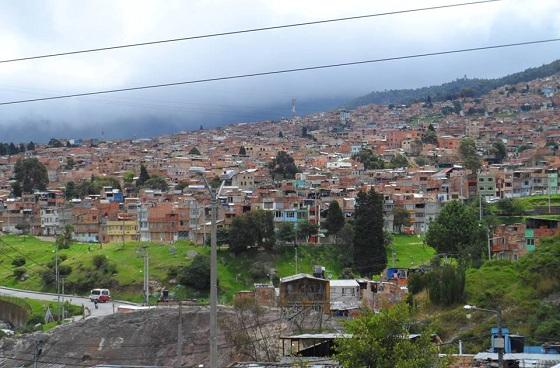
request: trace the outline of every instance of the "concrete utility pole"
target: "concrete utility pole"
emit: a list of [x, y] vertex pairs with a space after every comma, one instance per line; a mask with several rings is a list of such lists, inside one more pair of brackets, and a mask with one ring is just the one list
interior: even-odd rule
[[182, 315], [182, 304], [180, 300], [179, 303], [179, 307], [178, 305], [179, 311], [178, 310], [179, 313], [178, 317], [179, 319], [178, 324], [177, 349], [176, 367], [181, 367], [182, 365], [182, 358], [183, 336]]
[[498, 356], [498, 368], [504, 368], [504, 359], [503, 361], [504, 356], [505, 342], [502, 330], [502, 315], [501, 308], [497, 308], [496, 310], [481, 308], [471, 305], [465, 305], [464, 308], [466, 310], [476, 310], [495, 314], [497, 318], [497, 339], [493, 341], [493, 347], [497, 350]]
[[58, 260], [58, 249], [59, 247], [58, 242], [55, 241], [55, 278], [57, 293], [57, 301], [59, 316], [59, 321], [61, 321], [61, 305], [60, 286], [59, 263]]
[[144, 245], [143, 250], [143, 258], [144, 262], [143, 269], [144, 283], [143, 281], [144, 297], [144, 303], [145, 305], [149, 305], [149, 256], [148, 247]]
[[230, 180], [237, 174], [232, 171], [227, 173], [221, 177], [222, 181], [219, 189], [215, 190], [211, 187], [204, 175], [206, 171], [203, 167], [191, 167], [189, 171], [201, 176], [210, 195], [212, 212], [211, 215], [211, 242], [210, 265], [210, 333], [209, 339], [210, 347], [210, 368], [218, 368], [217, 326], [217, 240], [217, 226], [218, 198], [227, 180]]

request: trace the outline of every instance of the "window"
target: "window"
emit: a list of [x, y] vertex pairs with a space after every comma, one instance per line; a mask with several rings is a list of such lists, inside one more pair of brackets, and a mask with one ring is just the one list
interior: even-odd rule
[[293, 211], [290, 211], [286, 212], [286, 217], [290, 218], [294, 218], [295, 217], [295, 213]]

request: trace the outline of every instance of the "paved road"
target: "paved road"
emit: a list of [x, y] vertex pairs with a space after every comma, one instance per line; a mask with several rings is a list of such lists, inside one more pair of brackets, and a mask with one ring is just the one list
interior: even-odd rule
[[[130, 305], [131, 303], [110, 302], [108, 303], [98, 303], [98, 309], [94, 309], [94, 304], [88, 298], [78, 297], [70, 295], [65, 295], [64, 299], [72, 304], [81, 306], [83, 305], [91, 310], [91, 317], [96, 317], [109, 315], [117, 311], [118, 305]], [[0, 287], [0, 295], [15, 296], [13, 297], [27, 298], [50, 301], [57, 301], [57, 296], [54, 294], [37, 292], [22, 290]]]

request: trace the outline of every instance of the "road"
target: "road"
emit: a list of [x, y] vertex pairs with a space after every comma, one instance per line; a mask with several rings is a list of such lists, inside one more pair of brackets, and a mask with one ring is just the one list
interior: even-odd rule
[[[117, 311], [118, 306], [123, 305], [129, 305], [133, 303], [108, 302], [110, 303], [98, 303], [98, 308], [95, 310], [94, 304], [87, 298], [69, 295], [65, 295], [64, 300], [72, 304], [80, 306], [83, 305], [91, 311], [90, 317], [98, 317], [112, 314]], [[26, 298], [49, 301], [57, 301], [57, 297], [55, 294], [38, 292], [22, 290], [0, 287], [0, 295], [12, 296], [22, 298]]]

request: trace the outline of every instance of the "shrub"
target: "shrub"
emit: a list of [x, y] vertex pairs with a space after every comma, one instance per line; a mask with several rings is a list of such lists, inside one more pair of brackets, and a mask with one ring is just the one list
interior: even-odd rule
[[15, 258], [14, 258], [12, 262], [10, 263], [15, 267], [20, 267], [24, 265], [25, 265], [26, 261], [24, 257], [23, 256], [19, 256]]
[[62, 276], [68, 276], [72, 271], [72, 267], [68, 265], [59, 265], [59, 275]]
[[15, 279], [20, 280], [23, 278], [26, 273], [26, 269], [23, 267], [18, 267], [13, 270], [13, 275]]
[[103, 268], [108, 264], [108, 260], [106, 256], [104, 255], [95, 255], [92, 260], [92, 262], [95, 268], [99, 269]]
[[190, 265], [185, 267], [181, 268], [178, 273], [178, 280], [182, 285], [189, 286], [197, 290], [202, 291], [209, 290], [210, 286], [210, 266], [209, 257], [204, 255], [200, 255], [200, 254], [195, 257]]

